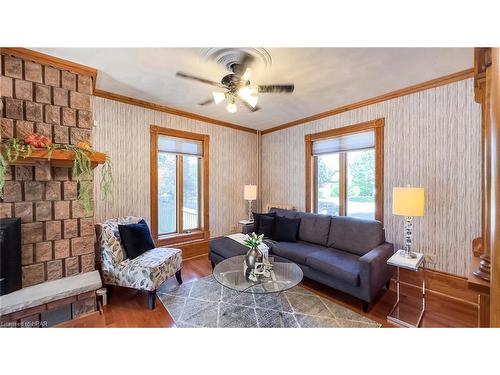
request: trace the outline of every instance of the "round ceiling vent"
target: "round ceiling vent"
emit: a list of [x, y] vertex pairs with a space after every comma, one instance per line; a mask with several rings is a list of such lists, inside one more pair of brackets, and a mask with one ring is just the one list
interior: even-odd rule
[[214, 61], [224, 66], [227, 70], [232, 71], [232, 66], [235, 64], [240, 64], [245, 61], [247, 65], [258, 67], [262, 67], [265, 69], [269, 69], [272, 64], [272, 60], [268, 51], [263, 48], [234, 48], [228, 47], [230, 48], [207, 48], [202, 50], [202, 55], [204, 59]]

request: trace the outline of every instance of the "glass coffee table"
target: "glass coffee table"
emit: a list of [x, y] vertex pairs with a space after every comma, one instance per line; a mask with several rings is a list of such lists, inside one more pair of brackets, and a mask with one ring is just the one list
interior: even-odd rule
[[280, 293], [294, 287], [300, 283], [303, 277], [303, 272], [297, 264], [290, 262], [280, 262], [272, 261], [272, 257], [269, 258], [274, 268], [270, 272], [270, 277], [261, 277], [256, 281], [252, 281], [247, 279], [243, 270], [244, 266], [245, 256], [243, 255], [229, 258], [222, 261], [215, 266], [213, 270], [213, 277], [223, 286], [239, 292], [259, 294]]

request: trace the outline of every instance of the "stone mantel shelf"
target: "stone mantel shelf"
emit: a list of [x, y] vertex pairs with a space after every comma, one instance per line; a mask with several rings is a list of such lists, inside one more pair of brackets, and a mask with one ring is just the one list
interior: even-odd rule
[[98, 271], [94, 271], [68, 277], [60, 279], [46, 282], [18, 290], [0, 297], [0, 316], [8, 314], [54, 301], [91, 291], [99, 289], [102, 285], [101, 279]]
[[[58, 167], [72, 167], [75, 158], [75, 154], [73, 151], [63, 150], [53, 150], [49, 160], [49, 150], [42, 148], [33, 149], [31, 156], [27, 157], [20, 156], [16, 161], [11, 164], [16, 165], [33, 165], [41, 161], [50, 161], [51, 165]], [[99, 152], [91, 152], [90, 157], [91, 163], [93, 168], [100, 164], [104, 164], [106, 160], [106, 154]]]

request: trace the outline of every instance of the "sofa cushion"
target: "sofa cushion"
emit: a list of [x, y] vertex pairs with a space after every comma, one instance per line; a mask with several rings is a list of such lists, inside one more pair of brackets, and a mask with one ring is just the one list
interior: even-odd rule
[[276, 215], [275, 220], [274, 231], [272, 239], [276, 241], [280, 241], [295, 242], [297, 241], [298, 232], [300, 224], [301, 219], [290, 219], [285, 217], [277, 216]]
[[296, 242], [276, 242], [272, 247], [271, 251], [273, 255], [277, 255], [284, 258], [288, 259], [294, 262], [302, 264], [306, 264], [306, 259], [309, 254], [319, 251], [324, 251], [328, 249], [328, 248], [322, 246], [316, 245], [307, 242], [300, 241]]
[[359, 285], [359, 257], [355, 255], [341, 250], [329, 248], [329, 249], [322, 251], [318, 251], [308, 254], [305, 264], [310, 267], [352, 285]]
[[225, 259], [232, 257], [246, 254], [249, 249], [245, 246], [227, 237], [222, 237], [224, 238], [214, 239], [209, 241], [209, 247], [210, 251], [220, 256]]
[[328, 240], [328, 246], [353, 253], [361, 256], [384, 242], [385, 238], [383, 226], [379, 221], [373, 220], [367, 220], [343, 216], [336, 216], [331, 218], [331, 227]]
[[259, 233], [260, 227], [261, 218], [264, 216], [271, 217], [273, 217], [277, 214], [273, 213], [258, 213], [252, 212], [253, 217], [254, 221], [254, 226], [253, 230], [255, 233]]
[[277, 215], [278, 216], [285, 217], [291, 219], [296, 218], [297, 216], [297, 211], [293, 210], [284, 209], [272, 207], [269, 211], [269, 213], [273, 213]]
[[328, 237], [330, 228], [330, 224], [331, 216], [312, 213], [298, 212], [296, 217], [301, 219], [299, 230], [299, 240], [321, 245], [326, 246], [328, 242]]
[[272, 238], [274, 233], [275, 225], [275, 217], [265, 216], [265, 215], [260, 217], [260, 221], [259, 228], [257, 234], [259, 235], [263, 234], [265, 239], [266, 238]]

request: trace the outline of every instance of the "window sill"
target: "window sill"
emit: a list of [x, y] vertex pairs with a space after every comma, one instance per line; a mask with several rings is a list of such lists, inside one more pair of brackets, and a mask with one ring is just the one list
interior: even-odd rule
[[157, 246], [163, 246], [182, 243], [202, 239], [209, 239], [209, 231], [198, 230], [190, 233], [183, 233], [179, 234], [179, 233], [169, 235], [165, 235], [161, 236], [157, 239]]

